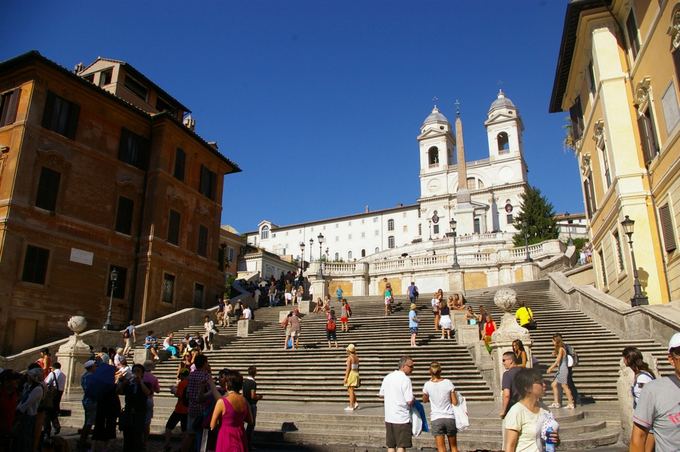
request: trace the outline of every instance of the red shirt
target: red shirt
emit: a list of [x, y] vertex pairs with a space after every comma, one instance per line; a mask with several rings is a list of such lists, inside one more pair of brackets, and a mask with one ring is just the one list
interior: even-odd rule
[[188, 410], [189, 410], [188, 406], [183, 403], [184, 393], [189, 383], [188, 378], [184, 378], [186, 379], [181, 380], [177, 387], [175, 394], [178, 399], [174, 411], [179, 414], [188, 414]]

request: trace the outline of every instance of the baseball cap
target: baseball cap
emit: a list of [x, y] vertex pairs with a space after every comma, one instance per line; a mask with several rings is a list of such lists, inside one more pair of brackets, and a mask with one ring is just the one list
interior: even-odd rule
[[668, 350], [670, 353], [671, 349], [673, 349], [679, 347], [680, 347], [680, 331], [679, 333], [675, 333], [671, 338], [669, 342]]

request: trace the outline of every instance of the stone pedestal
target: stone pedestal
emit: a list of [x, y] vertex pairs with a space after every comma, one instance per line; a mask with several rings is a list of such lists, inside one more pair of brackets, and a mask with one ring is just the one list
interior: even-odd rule
[[[631, 392], [631, 388], [634, 381], [634, 372], [624, 364], [623, 358], [619, 363], [620, 368], [617, 383], [617, 393], [621, 415], [621, 432], [619, 437], [627, 446], [630, 442], [633, 422], [633, 396]], [[647, 363], [654, 374], [658, 376], [657, 361], [649, 352], [643, 352], [643, 360]]]
[[254, 330], [254, 322], [251, 320], [239, 320], [237, 326], [237, 337], [248, 337]]
[[457, 331], [461, 328], [468, 325], [467, 324], [466, 315], [464, 311], [451, 311], [450, 314], [452, 320], [453, 328]]
[[62, 371], [65, 372], [67, 378], [64, 391], [66, 394], [70, 394], [71, 388], [80, 388], [80, 379], [84, 371], [84, 363], [90, 359], [91, 353], [89, 346], [83, 342], [78, 334], [71, 335], [67, 342], [60, 346], [56, 354], [58, 362], [62, 364]]
[[458, 343], [462, 345], [472, 345], [476, 344], [480, 342], [479, 335], [479, 329], [477, 325], [468, 325], [466, 324], [456, 329], [456, 335]]
[[449, 286], [449, 292], [454, 292], [465, 293], [464, 271], [460, 270], [451, 270], [448, 272]]
[[327, 285], [325, 280], [318, 277], [318, 275], [313, 275], [315, 276], [310, 276], [310, 283], [312, 292], [315, 299], [320, 297], [323, 300], [328, 293]]
[[298, 301], [298, 308], [300, 313], [303, 314], [309, 314], [310, 312], [310, 301], [308, 300]]
[[133, 362], [128, 365], [136, 364], [142, 364], [148, 360], [153, 360], [153, 356], [149, 349], [143, 348], [137, 348], [133, 350]]

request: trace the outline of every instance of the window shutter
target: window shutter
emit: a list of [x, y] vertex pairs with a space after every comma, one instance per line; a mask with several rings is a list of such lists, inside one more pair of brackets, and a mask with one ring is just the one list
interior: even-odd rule
[[69, 103], [68, 114], [68, 120], [64, 136], [74, 140], [77, 127], [80, 108], [78, 104], [73, 103]]
[[10, 92], [2, 95], [2, 110], [0, 113], [0, 126], [4, 126], [15, 122], [18, 107], [18, 103], [20, 95], [21, 90], [18, 88]]
[[660, 220], [663, 239], [664, 243], [665, 251], [670, 253], [676, 249], [676, 244], [673, 223], [669, 206], [667, 203], [659, 208], [659, 214]]
[[45, 128], [51, 129], [52, 119], [54, 107], [55, 99], [55, 94], [48, 90], [47, 94], [44, 112], [43, 117], [42, 126]]

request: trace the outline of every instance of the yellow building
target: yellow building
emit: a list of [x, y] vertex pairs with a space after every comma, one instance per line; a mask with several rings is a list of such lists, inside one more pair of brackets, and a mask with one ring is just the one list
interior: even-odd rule
[[620, 299], [629, 299], [633, 294], [633, 271], [628, 241], [621, 224], [626, 215], [635, 221], [633, 248], [641, 285], [652, 305], [680, 298], [680, 258], [677, 248], [677, 226], [680, 222], [680, 106], [680, 2], [657, 0], [611, 1], [573, 0], [568, 3], [549, 112], [569, 112], [571, 121], [566, 143], [575, 150], [579, 165], [598, 288]]

